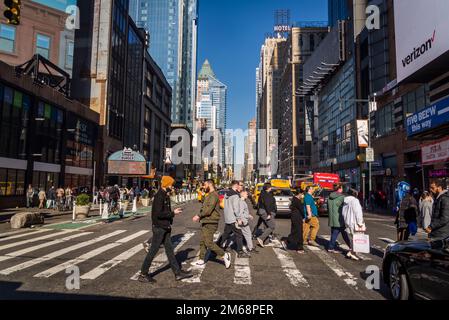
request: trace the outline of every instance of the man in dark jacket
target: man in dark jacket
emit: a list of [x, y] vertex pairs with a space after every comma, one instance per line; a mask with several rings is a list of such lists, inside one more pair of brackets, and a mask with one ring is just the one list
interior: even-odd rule
[[[161, 181], [161, 187], [154, 197], [152, 209], [152, 227], [153, 235], [150, 247], [141, 268], [141, 272], [138, 279], [141, 282], [147, 282], [154, 283], [155, 281], [149, 273], [150, 266], [162, 243], [165, 248], [166, 254], [177, 281], [192, 277], [192, 274], [182, 270], [175, 256], [173, 245], [171, 241], [171, 226], [175, 215], [179, 215], [182, 213], [182, 209], [178, 208], [173, 211], [172, 212], [169, 194], [175, 181], [172, 177], [164, 176]], [[147, 242], [143, 245], [147, 251]]]
[[275, 218], [277, 210], [276, 201], [272, 192], [272, 188], [270, 183], [265, 183], [264, 188], [265, 192], [263, 191], [260, 196], [259, 203], [259, 211], [258, 213], [262, 220], [266, 228], [261, 236], [257, 238], [257, 240], [260, 246], [263, 247], [265, 242], [269, 235], [273, 233], [275, 229]]
[[199, 259], [191, 264], [198, 265], [204, 265], [206, 262], [206, 255], [208, 249], [217, 255], [218, 260], [222, 261], [227, 269], [231, 266], [231, 258], [229, 253], [227, 253], [213, 241], [214, 235], [217, 232], [219, 223], [221, 217], [220, 210], [220, 202], [218, 194], [215, 189], [215, 183], [211, 180], [205, 181], [205, 190], [207, 195], [204, 200], [200, 214], [193, 217], [193, 222], [201, 222], [202, 226], [201, 231], [201, 238]]
[[328, 252], [335, 253], [339, 253], [335, 248], [337, 239], [340, 233], [341, 233], [344, 240], [348, 247], [352, 248], [352, 245], [348, 235], [345, 229], [345, 225], [344, 220], [342, 214], [342, 210], [344, 203], [345, 197], [343, 193], [343, 186], [340, 184], [334, 184], [334, 192], [329, 195], [328, 202], [329, 228], [331, 228], [331, 237], [328, 248]]
[[430, 239], [445, 239], [449, 237], [449, 193], [442, 178], [431, 182], [430, 188], [431, 192], [435, 194], [436, 198], [433, 209], [433, 213], [430, 226], [425, 231], [430, 234]]

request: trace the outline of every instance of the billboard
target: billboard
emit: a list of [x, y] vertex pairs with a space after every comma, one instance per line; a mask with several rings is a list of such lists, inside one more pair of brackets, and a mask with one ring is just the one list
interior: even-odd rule
[[406, 119], [407, 134], [409, 138], [410, 137], [419, 134], [437, 127], [447, 123], [449, 123], [449, 98], [446, 98], [429, 107], [417, 112]]
[[368, 120], [357, 120], [358, 143], [358, 146], [361, 148], [365, 148], [369, 146], [369, 135]]
[[445, 53], [449, 51], [449, 20], [447, 17], [449, 10], [449, 0], [394, 0], [396, 51], [397, 79], [398, 83], [409, 77], [441, 56]]
[[147, 174], [147, 163], [145, 157], [139, 153], [134, 151], [126, 148], [123, 150], [115, 153], [111, 155], [108, 159], [108, 175], [134, 176], [141, 176]]
[[315, 184], [319, 184], [322, 188], [326, 189], [333, 190], [334, 186], [334, 184], [340, 183], [340, 177], [338, 174], [326, 173], [316, 173], [313, 175], [314, 183]]

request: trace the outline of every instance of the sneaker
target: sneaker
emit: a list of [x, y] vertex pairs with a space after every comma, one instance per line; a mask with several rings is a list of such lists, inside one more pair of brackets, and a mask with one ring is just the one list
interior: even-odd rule
[[318, 247], [320, 246], [316, 241], [312, 240], [311, 240], [307, 243], [311, 246]]
[[148, 242], [144, 242], [143, 244], [144, 250], [148, 253], [150, 248], [150, 244]]
[[256, 239], [259, 245], [263, 248], [266, 247], [264, 245], [264, 241], [261, 240], [263, 239], [257, 238]]
[[347, 252], [349, 253], [345, 256], [348, 258], [353, 260], [358, 261], [361, 259], [354, 254], [350, 252]]
[[181, 270], [175, 277], [176, 281], [181, 281], [181, 280], [193, 277], [193, 274], [192, 273]]
[[282, 247], [286, 252], [288, 248], [287, 249], [287, 245], [286, 242], [282, 240], [281, 242], [280, 240], [280, 243]]
[[305, 254], [305, 251], [303, 250], [297, 250], [297, 252], [296, 250], [297, 254]]
[[192, 266], [201, 266], [205, 264], [205, 261], [201, 259], [198, 260], [191, 263]]
[[224, 257], [224, 261], [226, 269], [229, 269], [231, 265], [231, 257], [229, 253], [225, 253]]
[[156, 280], [153, 278], [148, 274], [140, 274], [138, 278], [138, 281], [144, 283], [156, 283]]
[[250, 258], [251, 256], [251, 255], [247, 253], [242, 251], [243, 252], [239, 252], [238, 254], [238, 258]]

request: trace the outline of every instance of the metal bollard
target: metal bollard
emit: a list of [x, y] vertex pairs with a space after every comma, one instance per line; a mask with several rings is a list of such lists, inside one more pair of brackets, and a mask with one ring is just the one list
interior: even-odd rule
[[76, 219], [76, 201], [73, 201], [73, 210], [72, 217], [72, 221], [75, 221]]

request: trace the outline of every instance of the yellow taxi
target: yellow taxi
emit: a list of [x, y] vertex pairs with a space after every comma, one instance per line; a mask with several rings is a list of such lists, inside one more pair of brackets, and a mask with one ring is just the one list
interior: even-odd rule
[[264, 185], [264, 183], [258, 183], [254, 189], [254, 190], [253, 196], [255, 203], [259, 203], [258, 202], [259, 197]]

